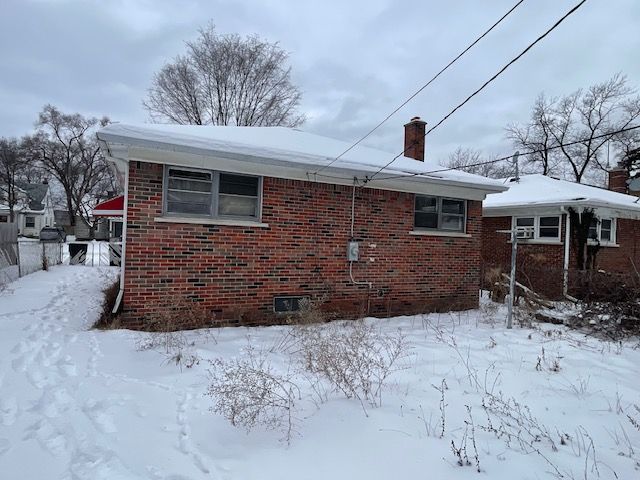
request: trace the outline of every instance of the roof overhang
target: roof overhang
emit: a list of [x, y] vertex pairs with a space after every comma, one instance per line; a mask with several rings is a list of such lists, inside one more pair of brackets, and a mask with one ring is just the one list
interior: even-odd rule
[[115, 217], [117, 216], [122, 217], [124, 214], [124, 195], [120, 195], [102, 202], [98, 204], [93, 208], [92, 213], [92, 217]]
[[569, 208], [573, 208], [580, 213], [586, 209], [593, 209], [599, 216], [618, 218], [624, 218], [636, 220], [640, 220], [640, 201], [637, 208], [629, 207], [625, 205], [617, 204], [589, 199], [575, 200], [560, 202], [547, 202], [503, 205], [499, 206], [483, 206], [483, 216], [490, 217], [518, 216], [556, 214], [567, 213]]
[[[312, 165], [301, 155], [293, 155], [285, 160], [269, 155], [269, 151], [265, 149], [265, 155], [238, 153], [221, 150], [209, 149], [130, 138], [106, 132], [97, 132], [101, 148], [106, 157], [116, 168], [119, 178], [123, 178], [129, 162], [134, 161], [222, 170], [231, 172], [340, 185], [353, 185], [354, 180], [377, 172], [377, 167], [355, 164], [333, 165], [316, 174], [308, 172], [317, 169], [319, 165]], [[434, 174], [413, 174], [394, 171], [388, 174], [384, 173], [364, 185], [367, 188], [455, 197], [481, 201], [485, 199], [487, 194], [505, 191], [509, 188], [501, 185], [480, 184], [442, 178]]]

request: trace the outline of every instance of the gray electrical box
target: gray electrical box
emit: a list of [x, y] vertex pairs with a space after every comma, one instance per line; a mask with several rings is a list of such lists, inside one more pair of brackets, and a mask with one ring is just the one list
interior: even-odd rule
[[349, 241], [347, 247], [347, 257], [348, 261], [352, 262], [354, 261], [358, 261], [359, 257], [359, 243], [354, 241]]

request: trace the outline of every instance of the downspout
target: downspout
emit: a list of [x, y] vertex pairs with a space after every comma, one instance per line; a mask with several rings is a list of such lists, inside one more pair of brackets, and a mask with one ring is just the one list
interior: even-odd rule
[[120, 288], [112, 312], [114, 315], [118, 311], [122, 302], [124, 293], [125, 270], [126, 240], [127, 232], [128, 210], [129, 173], [129, 163], [126, 162], [125, 176], [124, 195], [122, 236], [121, 249], [120, 282]]
[[565, 216], [565, 239], [564, 248], [563, 271], [563, 297], [568, 299], [573, 302], [577, 302], [577, 299], [569, 295], [568, 291], [569, 279], [570, 248], [571, 227], [570, 216], [568, 211], [566, 211], [565, 207], [561, 205], [561, 210]]

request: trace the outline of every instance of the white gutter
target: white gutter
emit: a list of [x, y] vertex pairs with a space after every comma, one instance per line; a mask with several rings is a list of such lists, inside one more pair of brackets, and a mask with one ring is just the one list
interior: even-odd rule
[[[124, 193], [122, 217], [122, 238], [121, 247], [120, 286], [119, 291], [113, 308], [112, 313], [116, 314], [123, 300], [124, 292], [126, 248], [127, 232], [128, 208], [129, 173], [129, 165], [127, 161], [121, 158], [114, 157], [107, 143], [100, 139], [96, 134], [100, 147], [104, 153], [106, 158], [116, 169], [116, 173], [124, 172]], [[118, 175], [120, 179], [123, 177]]]
[[[215, 168], [224, 168], [242, 173], [321, 182], [322, 183], [351, 185], [353, 177], [361, 177], [374, 174], [380, 166], [345, 161], [343, 166], [333, 166], [325, 171], [328, 173], [315, 175], [309, 172], [321, 166], [329, 159], [312, 155], [264, 148], [264, 154], [244, 152], [243, 153], [131, 138], [100, 131], [96, 134], [101, 141], [122, 152], [128, 161], [138, 161], [189, 166], [205, 168], [212, 168], [211, 161], [219, 163]], [[487, 194], [507, 191], [507, 186], [495, 184], [480, 184], [465, 179], [443, 178], [436, 173], [417, 173], [391, 169], [363, 187], [422, 193], [425, 184], [451, 189], [457, 188], [476, 191], [475, 195], [460, 197], [475, 200], [483, 200]]]
[[569, 200], [545, 202], [516, 203], [492, 206], [483, 204], [483, 216], [490, 217], [495, 217], [519, 215], [534, 214], [535, 210], [554, 209], [558, 208], [561, 212], [565, 212], [567, 207], [573, 207], [579, 209], [593, 208], [606, 210], [613, 216], [630, 219], [640, 220], [640, 204], [627, 204], [610, 202], [597, 199], [591, 199]]
[[112, 312], [112, 313], [116, 314], [122, 302], [124, 293], [125, 269], [127, 224], [128, 216], [128, 194], [129, 172], [128, 168], [125, 170], [124, 201], [122, 223], [123, 223], [122, 230], [121, 255], [120, 276], [120, 288]]
[[563, 296], [566, 297], [568, 296], [569, 268], [570, 254], [570, 243], [571, 227], [570, 216], [568, 212], [566, 212], [564, 208], [561, 209], [565, 212], [565, 239], [564, 250], [563, 273]]

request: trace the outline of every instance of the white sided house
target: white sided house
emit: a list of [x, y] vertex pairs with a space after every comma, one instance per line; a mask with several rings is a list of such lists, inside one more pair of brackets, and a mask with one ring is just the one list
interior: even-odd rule
[[[41, 183], [22, 183], [18, 185], [19, 193], [18, 204], [14, 206], [15, 221], [18, 225], [18, 229], [19, 235], [30, 237], [38, 237], [41, 229], [46, 226], [52, 226], [55, 224], [53, 204], [51, 197], [50, 188], [47, 182]], [[10, 222], [10, 214], [9, 207], [5, 204], [0, 204], [0, 223], [5, 223]]]

